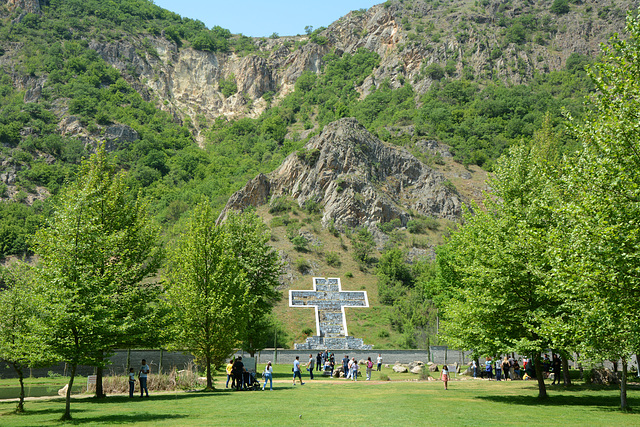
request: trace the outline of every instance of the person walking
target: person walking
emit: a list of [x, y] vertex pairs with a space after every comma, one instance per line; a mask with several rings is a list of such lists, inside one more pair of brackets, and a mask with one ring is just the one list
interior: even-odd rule
[[314, 366], [315, 360], [312, 354], [310, 354], [308, 363], [306, 364], [306, 368], [307, 370], [310, 374], [310, 380], [313, 380], [314, 378], [313, 372], [314, 370]]
[[366, 380], [369, 381], [371, 378], [371, 374], [373, 366], [373, 361], [372, 363], [371, 357], [368, 357], [366, 364], [366, 372], [367, 376]]
[[272, 366], [271, 361], [269, 361], [266, 366], [263, 375], [264, 379], [264, 383], [262, 387], [263, 392], [264, 391], [267, 383], [268, 380], [270, 384], [270, 388], [271, 392], [273, 389], [272, 382], [273, 370]]
[[378, 354], [377, 361], [377, 371], [381, 371], [382, 362], [382, 358], [381, 354]]
[[296, 356], [294, 361], [293, 364], [293, 384], [295, 387], [295, 378], [298, 377], [300, 381], [300, 385], [304, 385], [304, 382], [302, 381], [301, 374], [299, 356]]
[[150, 397], [149, 396], [147, 385], [148, 374], [150, 373], [150, 368], [147, 364], [145, 359], [142, 359], [141, 363], [141, 367], [139, 371], [138, 376], [140, 383], [140, 390], [141, 394], [140, 397], [144, 396], [144, 392], [146, 393], [146, 397]]
[[441, 380], [444, 382], [444, 386], [445, 390], [448, 390], [449, 373], [448, 369], [446, 365], [443, 365], [441, 373]]
[[226, 364], [226, 368], [227, 378], [225, 388], [228, 388], [230, 380], [232, 380], [232, 389], [234, 385], [234, 384], [232, 372], [233, 368], [234, 359], [231, 359], [227, 365]]

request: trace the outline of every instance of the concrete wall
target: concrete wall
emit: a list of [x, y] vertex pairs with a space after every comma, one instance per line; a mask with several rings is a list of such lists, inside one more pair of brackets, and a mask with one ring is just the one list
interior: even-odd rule
[[[335, 350], [336, 359], [341, 360], [346, 354], [350, 357], [354, 357], [358, 360], [370, 358], [375, 362], [379, 353], [383, 359], [383, 364], [408, 363], [415, 361], [421, 361], [425, 363], [431, 361], [437, 364], [451, 363], [467, 364], [470, 360], [469, 358], [470, 352], [464, 352], [437, 348], [431, 350]], [[256, 355], [258, 364], [265, 364], [269, 361], [280, 364], [285, 364], [292, 363], [296, 356], [300, 356], [300, 360], [307, 363], [310, 352], [315, 357], [318, 351], [300, 350], [283, 350], [279, 349], [276, 355], [273, 349], [266, 349]], [[248, 353], [238, 352], [235, 355], [248, 356]]]
[[[408, 363], [413, 361], [432, 362], [440, 365], [457, 363], [461, 365], [467, 365], [471, 360], [471, 352], [448, 349], [446, 346], [434, 346], [427, 350], [338, 350], [334, 351], [337, 361], [341, 361], [345, 354], [360, 360], [370, 357], [375, 364], [378, 353], [382, 355], [383, 364]], [[182, 352], [170, 352], [151, 349], [147, 350], [130, 350], [131, 367], [137, 368], [145, 358], [153, 373], [159, 372], [160, 362], [164, 373], [170, 372], [174, 367], [180, 371], [195, 361], [191, 354]], [[307, 363], [310, 352], [316, 357], [317, 351], [301, 350], [288, 350], [278, 349], [276, 354], [273, 349], [266, 349], [255, 355], [259, 364], [266, 364], [269, 360], [273, 363], [286, 364], [293, 363], [295, 356], [299, 356], [301, 361]], [[116, 350], [114, 355], [110, 358], [111, 364], [105, 368], [105, 374], [119, 374], [124, 375], [127, 371], [127, 350]], [[70, 369], [63, 363], [57, 365], [24, 372], [25, 376], [46, 377], [49, 371], [62, 375], [68, 375]], [[15, 371], [4, 363], [0, 363], [0, 378], [17, 378]], [[94, 374], [95, 368], [87, 366], [78, 366], [77, 375], [84, 376]], [[636, 366], [636, 360], [634, 356], [629, 362], [629, 369]], [[248, 358], [248, 353], [239, 351], [235, 354]], [[611, 362], [607, 361], [603, 365], [609, 369], [613, 368]], [[577, 366], [575, 362], [569, 362], [572, 368]], [[484, 363], [485, 359], [481, 357], [480, 364]]]

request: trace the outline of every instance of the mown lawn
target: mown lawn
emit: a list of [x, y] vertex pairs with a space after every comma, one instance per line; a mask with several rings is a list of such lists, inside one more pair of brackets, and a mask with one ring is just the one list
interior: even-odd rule
[[[598, 425], [635, 426], [640, 425], [640, 413], [623, 413], [618, 410], [620, 392], [614, 387], [588, 387], [579, 385], [568, 388], [549, 386], [550, 399], [540, 403], [536, 398], [537, 390], [535, 382], [500, 382], [481, 380], [453, 380], [448, 391], [443, 390], [443, 384], [438, 381], [415, 381], [416, 375], [389, 375], [393, 381], [378, 381], [379, 375], [374, 372], [371, 382], [363, 381], [354, 382], [337, 379], [310, 380], [305, 376], [305, 385], [291, 386], [289, 365], [277, 366], [273, 391], [232, 392], [225, 389], [220, 375], [217, 384], [221, 390], [209, 393], [197, 392], [176, 392], [154, 393], [147, 399], [112, 396], [99, 401], [86, 396], [75, 398], [72, 403], [73, 424], [88, 425], [131, 424], [162, 426], [177, 426], [293, 424], [316, 425], [324, 424], [365, 425], [557, 425], [569, 426]], [[0, 402], [0, 426], [33, 426], [56, 425], [64, 407], [64, 399], [54, 398], [28, 401], [25, 406], [27, 412], [19, 415], [13, 414], [14, 402]], [[630, 386], [629, 397], [630, 405], [640, 409], [640, 386]], [[388, 374], [391, 369], [385, 369], [383, 373]]]

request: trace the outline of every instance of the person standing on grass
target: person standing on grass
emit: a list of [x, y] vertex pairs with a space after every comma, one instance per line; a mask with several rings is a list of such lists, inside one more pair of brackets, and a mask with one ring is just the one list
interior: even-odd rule
[[135, 374], [134, 369], [132, 366], [129, 371], [128, 378], [129, 376], [129, 397], [132, 398], [134, 397], [135, 379]]
[[[226, 369], [227, 377], [225, 389], [229, 387], [229, 382], [232, 378], [232, 374], [234, 359], [231, 359], [227, 365], [226, 364]], [[232, 380], [232, 389], [234, 385], [234, 381]]]
[[486, 373], [488, 377], [489, 380], [493, 380], [492, 365], [491, 357], [487, 357], [485, 364]]
[[377, 371], [381, 371], [382, 362], [382, 358], [381, 354], [378, 354], [377, 361]]
[[507, 381], [509, 377], [510, 373], [509, 372], [510, 365], [508, 360], [506, 356], [505, 356], [502, 362], [502, 373], [503, 371], [505, 381]]
[[371, 357], [368, 357], [366, 364], [366, 371], [367, 377], [366, 379], [368, 382], [371, 378], [371, 373], [373, 365], [373, 363], [371, 359]]
[[353, 362], [351, 368], [352, 370], [351, 375], [352, 373], [352, 381], [357, 381], [358, 369], [359, 368], [357, 360], [356, 360], [354, 356], [352, 360]]
[[232, 371], [235, 382], [235, 387], [236, 391], [242, 390], [243, 386], [243, 379], [244, 365], [242, 361], [242, 357], [238, 356], [233, 365]]
[[310, 375], [310, 380], [313, 380], [314, 378], [313, 373], [315, 360], [312, 354], [309, 355], [309, 360], [306, 366], [307, 371], [309, 371]]
[[273, 370], [272, 366], [271, 361], [269, 361], [266, 366], [263, 375], [264, 379], [264, 386], [263, 384], [262, 389], [264, 392], [267, 382], [268, 380], [270, 384], [270, 388], [271, 392], [273, 389], [272, 382]]
[[148, 374], [150, 373], [150, 368], [147, 364], [145, 359], [142, 359], [141, 366], [138, 375], [140, 383], [140, 389], [141, 393], [140, 397], [141, 397], [145, 396], [143, 392], [146, 392], [146, 397], [150, 397], [149, 396], [147, 385]]
[[293, 384], [295, 387], [295, 378], [298, 377], [300, 381], [300, 385], [302, 385], [305, 383], [302, 381], [301, 374], [299, 356], [296, 356], [294, 361], [293, 364]]
[[443, 365], [441, 373], [441, 378], [444, 383], [444, 386], [445, 390], [448, 390], [449, 373], [448, 369], [446, 365]]
[[497, 381], [501, 381], [501, 377], [502, 363], [498, 356], [495, 362], [495, 367], [496, 379]]
[[349, 361], [348, 355], [344, 355], [346, 356], [342, 359], [343, 369], [343, 373], [345, 380], [347, 377], [349, 372], [348, 370], [350, 359]]
[[554, 379], [551, 385], [555, 385], [557, 380], [558, 386], [560, 383], [561, 366], [562, 366], [560, 357], [556, 354], [553, 354], [552, 367], [552, 371], [554, 375]]
[[473, 358], [472, 363], [473, 377], [476, 378], [477, 378], [477, 374], [478, 366], [475, 358], [474, 360]]
[[317, 370], [319, 371], [321, 370], [321, 366], [325, 366], [324, 365], [322, 354], [323, 353], [319, 352], [318, 353], [316, 357], [316, 362]]
[[345, 378], [348, 379], [352, 378], [353, 370], [353, 360], [355, 359], [354, 357], [348, 360], [347, 369]]

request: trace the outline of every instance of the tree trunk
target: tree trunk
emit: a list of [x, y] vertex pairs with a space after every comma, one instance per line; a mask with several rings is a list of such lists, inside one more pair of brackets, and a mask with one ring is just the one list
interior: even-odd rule
[[549, 397], [547, 395], [542, 366], [540, 358], [542, 353], [538, 352], [534, 354], [534, 364], [539, 390], [538, 399], [545, 399]]
[[94, 395], [98, 398], [105, 398], [106, 394], [104, 393], [103, 384], [103, 367], [99, 366], [101, 367], [96, 367], [96, 395]]
[[16, 412], [20, 413], [25, 411], [24, 410], [24, 398], [25, 396], [23, 378], [24, 378], [22, 369], [18, 364], [14, 363], [12, 364], [14, 368], [14, 369], [18, 375], [19, 379], [20, 387], [20, 392], [19, 401], [16, 408]]
[[569, 369], [568, 357], [566, 357], [568, 353], [565, 353], [562, 358], [561, 364], [562, 362], [563, 378], [565, 387], [566, 386], [570, 386], [571, 384]]
[[206, 356], [206, 370], [207, 384], [206, 389], [209, 390], [213, 390], [212, 376], [211, 371], [211, 358], [210, 356]]
[[77, 364], [72, 364], [70, 379], [68, 384], [68, 388], [66, 394], [66, 400], [65, 411], [62, 417], [61, 416], [61, 421], [66, 421], [72, 419], [70, 412], [70, 405], [71, 393], [74, 380], [76, 372]]
[[626, 356], [622, 358], [622, 377], [620, 385], [621, 409], [625, 411], [629, 409], [627, 401], [627, 365]]

